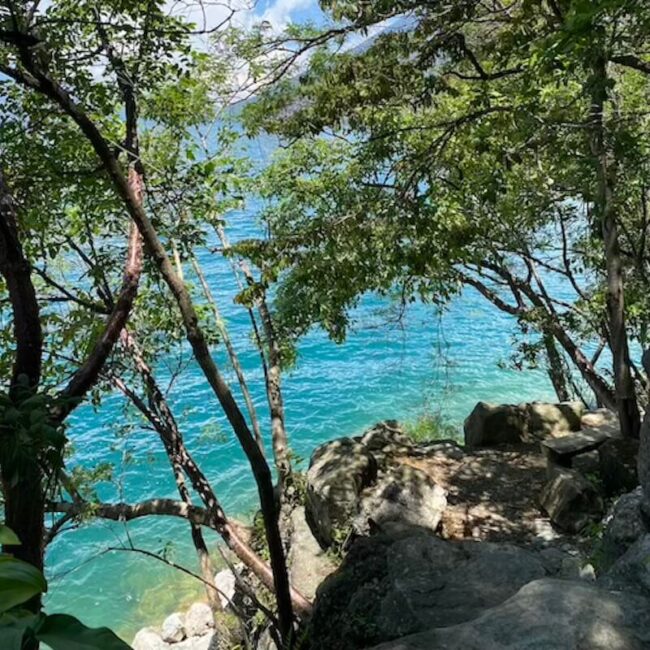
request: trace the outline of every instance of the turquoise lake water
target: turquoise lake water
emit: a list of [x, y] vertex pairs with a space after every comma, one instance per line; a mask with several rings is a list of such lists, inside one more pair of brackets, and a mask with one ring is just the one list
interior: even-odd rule
[[[542, 371], [518, 372], [504, 369], [500, 363], [509, 359], [515, 324], [511, 318], [491, 308], [476, 292], [466, 291], [442, 316], [431, 306], [417, 304], [411, 307], [399, 324], [389, 300], [366, 296], [354, 313], [354, 327], [344, 345], [334, 345], [322, 332], [314, 331], [301, 342], [297, 366], [283, 378], [287, 423], [294, 453], [306, 460], [316, 445], [338, 436], [355, 435], [382, 419], [414, 420], [423, 414], [440, 412], [461, 431], [462, 422], [477, 401], [508, 402], [554, 398], [548, 379]], [[195, 570], [196, 566], [187, 525], [178, 518], [152, 517], [125, 525], [98, 521], [60, 535], [48, 549], [47, 562], [50, 591], [45, 604], [49, 612], [72, 612], [90, 626], [108, 625], [129, 641], [140, 626], [159, 623], [165, 615], [202, 595], [199, 582], [139, 553], [106, 550], [124, 545], [129, 537], [135, 546], [157, 552], [165, 550], [171, 560]], [[133, 502], [152, 497], [176, 497], [175, 486], [159, 441], [151, 431], [136, 426], [126, 436], [120, 425], [138, 419], [124, 417], [122, 399], [116, 395], [107, 397], [98, 410], [82, 405], [70, 420], [68, 434], [76, 449], [68, 464], [88, 466], [101, 462], [115, 462], [115, 482], [98, 486], [101, 500]], [[174, 384], [169, 396], [190, 449], [214, 486], [228, 514], [249, 517], [256, 507], [256, 492], [246, 462], [199, 370], [190, 363]], [[221, 259], [206, 253], [201, 258], [209, 283], [220, 305], [250, 383], [262, 423], [269, 431], [262, 372], [250, 341], [248, 315], [233, 302], [235, 286], [230, 267]], [[251, 214], [234, 215], [231, 237], [250, 235], [256, 227]], [[222, 349], [213, 353], [232, 380]], [[206, 530], [207, 542], [216, 546], [218, 536]], [[162, 362], [159, 370], [161, 379], [170, 373]]]

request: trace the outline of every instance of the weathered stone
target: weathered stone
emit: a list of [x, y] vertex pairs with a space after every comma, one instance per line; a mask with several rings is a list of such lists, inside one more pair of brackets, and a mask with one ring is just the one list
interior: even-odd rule
[[161, 636], [164, 641], [171, 643], [176, 643], [183, 640], [186, 636], [183, 617], [180, 613], [176, 612], [168, 616], [163, 622], [161, 630]]
[[[430, 650], [434, 648], [450, 650], [639, 650], [650, 647], [650, 599], [639, 595], [605, 590], [587, 583], [543, 578], [526, 585], [518, 593], [502, 604], [483, 613], [475, 619], [464, 623], [413, 635], [376, 646], [373, 650]], [[331, 650], [337, 650], [346, 646], [332, 646]]]
[[170, 650], [230, 650], [230, 648], [222, 642], [219, 636], [211, 632], [198, 636], [193, 636], [186, 639], [185, 640], [170, 647]]
[[377, 462], [379, 468], [385, 468], [396, 455], [405, 454], [409, 454], [414, 448], [413, 442], [404, 432], [398, 422], [390, 420], [376, 424], [368, 430], [357, 440], [370, 452]]
[[601, 583], [608, 588], [618, 589], [626, 591], [633, 591], [650, 595], [650, 534], [645, 534], [636, 541], [608, 570], [601, 579]]
[[377, 475], [377, 463], [372, 454], [360, 443], [347, 438], [341, 438], [321, 446], [313, 453], [307, 475], [306, 513], [307, 519], [317, 540], [324, 546], [330, 546], [338, 530], [349, 525], [357, 510], [359, 496], [363, 489], [372, 483]]
[[637, 467], [638, 479], [643, 491], [642, 510], [650, 517], [650, 408], [646, 413], [643, 420], [640, 433], [640, 439], [637, 462]]
[[600, 477], [600, 463], [599, 448], [583, 453], [578, 454], [574, 456], [571, 463], [571, 467], [577, 471], [585, 477], [590, 476], [598, 478]]
[[232, 571], [228, 567], [216, 573], [214, 577], [215, 586], [218, 591], [218, 595], [221, 605], [224, 609], [230, 606], [235, 597], [236, 591], [236, 578]]
[[619, 427], [619, 421], [616, 413], [606, 408], [599, 408], [601, 409], [592, 410], [585, 412], [582, 416], [582, 427], [586, 428], [590, 428], [611, 427], [609, 428]]
[[639, 447], [639, 441], [631, 438], [611, 438], [598, 448], [599, 457], [600, 475], [606, 495], [613, 495], [632, 490], [638, 485], [637, 468], [637, 459]]
[[482, 447], [508, 443], [517, 443], [525, 439], [527, 432], [526, 406], [516, 405], [495, 405], [483, 402], [479, 402], [475, 407], [464, 423], [464, 439], [467, 447]]
[[559, 437], [580, 430], [582, 416], [585, 410], [584, 404], [580, 402], [564, 402], [555, 404], [538, 402], [526, 404], [526, 411], [528, 422], [526, 434], [528, 439], [535, 440], [540, 440], [550, 437]]
[[649, 531], [645, 523], [641, 508], [643, 496], [640, 485], [635, 490], [620, 497], [603, 521], [604, 529], [602, 540], [602, 558], [601, 562], [602, 568], [607, 568], [619, 558], [643, 535]]
[[385, 640], [439, 625], [449, 625], [474, 618], [485, 608], [499, 604], [512, 595], [528, 581], [545, 576], [547, 572], [542, 562], [535, 554], [511, 545], [482, 542], [446, 542], [433, 535], [422, 533], [396, 539], [382, 534], [357, 540], [338, 571], [327, 579], [319, 589], [311, 624], [311, 650], [348, 650], [367, 647]]
[[256, 644], [256, 650], [280, 650], [278, 644], [274, 640], [268, 628], [263, 631], [258, 640]]
[[304, 508], [296, 507], [291, 514], [291, 533], [288, 557], [287, 559], [290, 578], [292, 585], [306, 597], [310, 600], [314, 598], [317, 588], [322, 581], [336, 569], [336, 565], [315, 539], [306, 521]]
[[445, 490], [434, 482], [430, 476], [423, 471], [407, 465], [400, 465], [389, 470], [380, 477], [377, 483], [367, 488], [360, 496], [359, 512], [353, 521], [353, 529], [357, 534], [364, 535], [373, 530], [391, 532], [400, 531], [410, 527], [427, 529], [435, 533], [447, 504]]
[[212, 610], [206, 603], [197, 602], [192, 604], [185, 616], [185, 630], [188, 637], [199, 636], [205, 634], [214, 628], [214, 616]]
[[164, 641], [158, 632], [151, 628], [143, 628], [136, 634], [132, 642], [132, 646], [133, 650], [167, 650], [170, 648], [169, 644]]
[[549, 516], [553, 524], [566, 532], [578, 532], [592, 521], [598, 520], [603, 516], [604, 506], [602, 498], [592, 483], [575, 470], [560, 468], [556, 468], [551, 478], [543, 489], [540, 498], [540, 504]]

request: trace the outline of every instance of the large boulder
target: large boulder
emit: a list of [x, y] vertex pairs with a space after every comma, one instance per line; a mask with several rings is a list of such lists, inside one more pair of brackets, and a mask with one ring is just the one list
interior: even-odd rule
[[437, 529], [447, 504], [446, 493], [442, 487], [436, 484], [428, 474], [414, 467], [407, 465], [400, 465], [388, 470], [380, 476], [377, 482], [364, 490], [360, 497], [358, 513], [352, 522], [355, 534], [364, 535], [376, 530], [396, 532], [411, 527], [428, 529], [433, 532]]
[[332, 545], [338, 531], [348, 527], [357, 510], [359, 496], [364, 489], [374, 481], [377, 475], [377, 464], [375, 458], [360, 442], [347, 438], [341, 438], [325, 444], [316, 449], [311, 458], [310, 465], [307, 475], [306, 510], [307, 519], [317, 540], [324, 546]]
[[168, 616], [163, 622], [161, 630], [161, 636], [163, 640], [169, 643], [176, 643], [182, 641], [186, 635], [183, 616], [177, 612]]
[[223, 609], [230, 607], [236, 597], [237, 589], [236, 590], [237, 584], [236, 576], [230, 568], [225, 568], [216, 573], [214, 577], [214, 584], [217, 590], [219, 600]]
[[579, 431], [581, 427], [581, 420], [586, 408], [582, 402], [562, 402], [557, 404], [538, 402], [526, 404], [528, 423], [526, 434], [530, 440], [541, 440], [551, 437], [559, 437], [564, 436], [572, 432]]
[[465, 445], [469, 447], [481, 447], [492, 446], [507, 443], [518, 443], [525, 439], [527, 434], [527, 417], [525, 405], [495, 405], [484, 402], [479, 402], [464, 422], [464, 433]]
[[602, 584], [609, 588], [639, 592], [650, 596], [650, 534], [645, 534], [636, 541], [609, 569], [601, 578]]
[[209, 605], [201, 602], [195, 602], [190, 607], [185, 616], [184, 624], [186, 633], [188, 637], [199, 636], [203, 635], [213, 630], [215, 626], [214, 615]]
[[565, 532], [575, 533], [580, 531], [590, 522], [600, 520], [604, 512], [604, 503], [596, 487], [580, 473], [574, 470], [554, 467], [550, 479], [543, 489], [540, 498], [540, 504], [547, 513], [553, 524]]
[[157, 631], [152, 628], [143, 628], [137, 632], [132, 642], [132, 646], [133, 650], [169, 650], [170, 645], [162, 639], [161, 635]]
[[484, 612], [473, 620], [464, 623], [409, 636], [377, 646], [372, 650], [430, 650], [434, 648], [450, 650], [639, 650], [650, 647], [650, 599], [634, 594], [608, 591], [586, 583], [552, 579], [535, 580], [520, 589], [518, 593], [502, 604]]
[[598, 448], [600, 476], [606, 494], [611, 496], [632, 490], [638, 485], [637, 468], [637, 460], [639, 448], [639, 441], [631, 438], [610, 438]]
[[544, 563], [537, 554], [511, 545], [469, 541], [449, 543], [431, 534], [411, 534], [398, 538], [381, 534], [356, 540], [339, 570], [327, 579], [319, 588], [310, 627], [311, 650], [349, 650], [363, 648], [387, 640], [432, 627], [450, 625], [475, 618], [483, 609], [497, 605], [514, 594], [521, 586], [548, 573]]
[[625, 553], [641, 536], [650, 531], [647, 526], [641, 509], [643, 497], [640, 485], [635, 490], [620, 497], [603, 521], [604, 527], [602, 539], [602, 553], [601, 564], [602, 568], [607, 568]]

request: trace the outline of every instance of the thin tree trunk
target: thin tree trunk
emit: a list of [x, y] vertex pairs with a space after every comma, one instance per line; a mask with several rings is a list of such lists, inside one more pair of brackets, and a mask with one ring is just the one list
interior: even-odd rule
[[616, 403], [622, 435], [635, 438], [639, 436], [640, 426], [640, 416], [631, 369], [626, 324], [623, 268], [621, 257], [614, 192], [616, 180], [616, 165], [606, 143], [604, 110], [607, 100], [607, 61], [603, 52], [599, 52], [594, 56], [592, 64], [590, 134], [589, 142], [596, 171], [597, 186], [595, 207], [602, 231], [607, 273], [607, 310], [609, 322], [609, 335], [613, 361], [613, 370], [616, 398]]
[[[279, 489], [280, 494], [284, 495], [284, 489], [290, 480], [292, 470], [289, 455], [288, 437], [286, 431], [283, 400], [281, 385], [281, 355], [280, 346], [275, 333], [272, 319], [264, 291], [257, 300], [257, 306], [261, 319], [265, 337], [268, 360], [267, 372], [265, 376], [267, 397], [272, 423], [272, 443], [275, 465], [278, 473]], [[240, 267], [249, 285], [255, 284], [255, 279], [250, 269], [244, 260], [240, 259]], [[224, 228], [218, 227], [217, 232], [224, 248], [230, 247]]]
[[194, 256], [192, 262], [193, 267], [201, 284], [205, 296], [213, 311], [218, 330], [228, 354], [231, 364], [238, 380], [251, 422], [251, 426], [260, 449], [264, 454], [264, 443], [255, 406], [242, 368], [236, 350], [235, 350], [215, 299], [211, 291], [201, 267]]
[[[14, 202], [0, 169], [0, 272], [5, 280], [13, 313], [13, 325], [16, 347], [9, 392], [10, 399], [17, 404], [38, 390], [41, 373], [42, 335], [37, 298], [31, 278], [30, 266], [24, 254], [19, 238]], [[42, 570], [43, 566], [44, 536], [44, 498], [42, 482], [43, 476], [39, 461], [39, 450], [19, 441], [15, 430], [8, 426], [0, 426], [0, 467], [2, 474], [5, 522], [17, 535], [21, 542], [19, 546], [5, 545], [4, 550]], [[40, 610], [40, 598], [35, 598], [28, 605], [35, 611]]]
[[211, 355], [189, 292], [176, 273], [155, 229], [126, 179], [110, 145], [104, 138], [95, 124], [66, 91], [36, 65], [29, 51], [23, 49], [20, 60], [29, 72], [30, 77], [16, 73], [16, 79], [45, 95], [63, 110], [78, 126], [97, 154], [131, 218], [138, 228], [146, 246], [147, 252], [170, 289], [181, 314], [187, 337], [197, 361], [229, 421], [249, 461], [257, 486], [272, 566], [281, 636], [286, 644], [291, 645], [293, 632], [293, 615], [286, 561], [279, 525], [271, 472], [227, 384], [224, 380]]
[[549, 366], [548, 373], [558, 399], [560, 402], [569, 401], [571, 396], [568, 388], [566, 375], [561, 356], [557, 349], [553, 335], [545, 331], [542, 336]]

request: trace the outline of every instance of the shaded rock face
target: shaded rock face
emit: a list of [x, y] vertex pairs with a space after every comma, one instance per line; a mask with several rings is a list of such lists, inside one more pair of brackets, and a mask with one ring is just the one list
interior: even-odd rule
[[[435, 530], [438, 526], [447, 503], [444, 489], [435, 483], [431, 477], [415, 467], [393, 462], [396, 457], [416, 453], [416, 448], [395, 422], [388, 421], [377, 425], [358, 438], [353, 439], [343, 438], [323, 445], [314, 452], [307, 475], [307, 495], [305, 507], [306, 518], [315, 537], [323, 547], [342, 542], [349, 534], [364, 535], [377, 530], [398, 531], [410, 526]], [[418, 454], [435, 453], [436, 447], [418, 448]], [[452, 448], [462, 455], [462, 451], [450, 443], [437, 443]]]
[[163, 640], [169, 643], [176, 643], [182, 641], [186, 635], [183, 617], [180, 613], [176, 612], [167, 617], [162, 624], [161, 632], [161, 636]]
[[601, 583], [609, 588], [641, 593], [650, 596], [650, 534], [645, 534], [630, 546], [623, 556], [619, 558], [601, 578]]
[[639, 441], [631, 438], [611, 438], [602, 444], [598, 449], [599, 461], [599, 471], [606, 495], [614, 495], [632, 490], [638, 485], [637, 466], [637, 460], [639, 448]]
[[164, 641], [158, 632], [151, 628], [144, 628], [137, 633], [132, 642], [132, 646], [133, 650], [169, 650], [170, 645]]
[[642, 490], [639, 485], [635, 490], [620, 497], [615, 504], [611, 511], [604, 520], [604, 528], [602, 540], [602, 565], [604, 569], [608, 568], [630, 548], [641, 536], [650, 531], [646, 523], [641, 509], [643, 498]]
[[365, 535], [376, 529], [395, 532], [404, 530], [409, 527], [421, 527], [436, 531], [447, 503], [445, 490], [434, 482], [426, 473], [410, 466], [401, 465], [390, 469], [380, 477], [377, 483], [364, 490], [359, 499], [359, 511], [353, 521], [353, 529], [356, 534]]
[[518, 405], [495, 405], [484, 402], [479, 402], [465, 421], [464, 428], [465, 444], [469, 447], [479, 447], [521, 442], [526, 437], [527, 429], [527, 416], [525, 407]]
[[540, 494], [540, 504], [548, 514], [553, 524], [565, 531], [573, 533], [580, 532], [589, 522], [600, 520], [604, 512], [604, 504], [602, 498], [592, 483], [576, 470], [560, 468], [553, 468], [553, 475]]
[[543, 560], [536, 554], [512, 545], [481, 542], [447, 542], [429, 534], [409, 534], [399, 539], [383, 535], [357, 540], [340, 569], [321, 585], [310, 627], [312, 650], [347, 650], [367, 647], [376, 643], [433, 627], [451, 625], [472, 619], [484, 609], [501, 603], [529, 581], [545, 576], [549, 572]]
[[471, 621], [441, 629], [435, 629], [376, 646], [373, 650], [429, 650], [436, 648], [452, 650], [639, 650], [650, 647], [650, 599], [639, 595], [605, 590], [585, 583], [551, 579], [535, 580], [520, 589], [518, 593], [502, 604], [488, 611]]
[[377, 463], [372, 454], [360, 442], [347, 438], [343, 438], [325, 444], [318, 448], [312, 456], [307, 476], [306, 510], [310, 526], [315, 536], [323, 546], [331, 545], [337, 530], [344, 528], [356, 513], [359, 495], [377, 477]]

